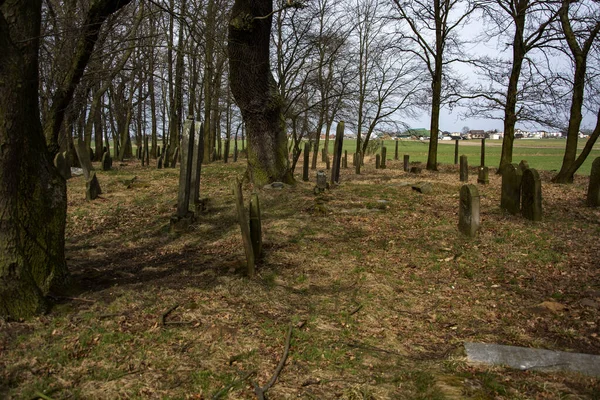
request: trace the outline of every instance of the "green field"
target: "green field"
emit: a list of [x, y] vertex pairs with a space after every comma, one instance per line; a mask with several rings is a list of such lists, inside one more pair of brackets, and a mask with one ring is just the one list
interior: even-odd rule
[[[566, 141], [559, 139], [549, 139], [529, 140], [514, 140], [513, 162], [518, 163], [523, 159], [528, 161], [530, 167], [549, 171], [561, 169]], [[412, 140], [399, 141], [399, 160], [405, 154], [409, 154], [411, 162], [415, 161], [426, 162], [429, 143]], [[480, 159], [480, 140], [461, 140], [459, 144], [459, 155], [467, 155], [470, 165], [479, 165]], [[486, 166], [497, 167], [500, 159], [502, 140], [487, 140], [486, 141]], [[439, 141], [438, 152], [438, 162], [444, 164], [454, 164], [454, 141]], [[596, 143], [592, 151], [578, 172], [578, 174], [589, 175], [592, 163], [595, 158], [600, 156], [600, 144]], [[384, 143], [387, 148], [387, 159], [394, 159], [395, 141], [388, 140]], [[343, 148], [348, 151], [348, 155], [355, 153], [356, 141], [345, 139]], [[578, 146], [578, 154], [585, 145], [585, 140], [580, 140]], [[333, 152], [333, 139], [329, 143], [330, 152]]]

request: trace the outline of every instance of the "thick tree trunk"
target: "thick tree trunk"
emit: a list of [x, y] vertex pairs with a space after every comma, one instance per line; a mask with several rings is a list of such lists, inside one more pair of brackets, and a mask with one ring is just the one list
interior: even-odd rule
[[293, 183], [294, 179], [290, 171], [287, 150], [287, 140], [282, 112], [282, 101], [271, 73], [269, 59], [269, 46], [272, 17], [265, 17], [272, 12], [272, 0], [236, 0], [233, 6], [229, 26], [228, 52], [230, 67], [230, 86], [237, 104], [240, 108], [247, 131], [248, 145], [248, 176], [257, 185], [278, 181]]
[[430, 137], [426, 169], [432, 171], [437, 171], [437, 155], [438, 147], [439, 125], [439, 118], [441, 103], [442, 81], [442, 59], [440, 55], [439, 60], [436, 59], [435, 71], [432, 83], [432, 105], [430, 127]]
[[0, 317], [23, 318], [45, 311], [46, 307], [44, 296], [50, 292], [65, 287], [69, 277], [64, 256], [64, 233], [66, 217], [66, 183], [54, 167], [45, 144], [38, 108], [38, 40], [40, 34], [41, 0], [8, 0], [0, 2], [0, 75], [4, 78], [0, 88], [0, 183]]

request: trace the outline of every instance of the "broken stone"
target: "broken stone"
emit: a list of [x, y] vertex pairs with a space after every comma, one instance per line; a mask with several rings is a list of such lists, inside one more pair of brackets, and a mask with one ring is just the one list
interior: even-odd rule
[[414, 190], [420, 193], [424, 194], [428, 194], [432, 192], [433, 191], [432, 184], [428, 182], [420, 182], [415, 184], [411, 185], [412, 190]]

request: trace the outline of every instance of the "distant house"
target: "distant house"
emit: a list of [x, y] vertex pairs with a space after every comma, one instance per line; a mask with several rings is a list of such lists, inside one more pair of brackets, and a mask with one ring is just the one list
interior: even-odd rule
[[470, 130], [468, 133], [471, 139], [482, 139], [486, 138], [486, 134], [484, 130]]

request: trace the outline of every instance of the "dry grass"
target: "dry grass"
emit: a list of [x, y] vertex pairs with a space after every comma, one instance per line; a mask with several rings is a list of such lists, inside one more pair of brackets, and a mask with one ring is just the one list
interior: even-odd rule
[[[129, 163], [98, 176], [105, 194], [97, 202], [85, 202], [83, 178], [70, 180], [67, 238], [68, 263], [78, 290], [71, 298], [61, 298], [51, 314], [26, 322], [2, 322], [0, 326], [0, 394], [7, 398], [31, 399], [37, 390], [57, 399], [167, 398], [171, 399], [254, 398], [251, 382], [267, 383], [281, 358], [288, 324], [306, 323], [294, 330], [288, 362], [269, 394], [269, 398], [418, 399], [469, 398], [599, 398], [599, 381], [572, 374], [553, 374], [466, 365], [461, 343], [479, 341], [600, 354], [598, 307], [600, 303], [599, 257], [600, 210], [584, 207], [587, 178], [578, 177], [573, 185], [553, 185], [543, 173], [544, 221], [536, 224], [499, 210], [500, 179], [491, 173], [489, 186], [481, 186], [482, 230], [474, 241], [460, 236], [456, 228], [460, 184], [455, 166], [414, 176], [401, 172], [401, 162], [388, 161], [387, 170], [374, 170], [369, 160], [360, 177], [349, 169], [342, 171], [342, 184], [316, 199], [310, 182], [281, 190], [261, 190], [265, 256], [254, 280], [244, 277], [244, 254], [229, 184], [244, 172], [244, 164], [224, 165], [218, 162], [203, 167], [202, 195], [208, 198], [208, 208], [190, 232], [176, 236], [168, 234], [169, 217], [175, 210], [178, 169], [156, 170]], [[406, 182], [432, 181], [433, 194], [418, 194]], [[537, 306], [546, 300], [564, 304], [564, 311], [553, 312]], [[139, 177], [129, 190], [121, 180]], [[166, 316], [167, 326], [159, 321], [173, 305], [179, 306]], [[251, 188], [244, 187], [246, 202]]]

